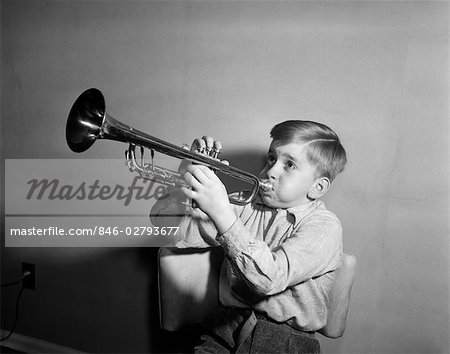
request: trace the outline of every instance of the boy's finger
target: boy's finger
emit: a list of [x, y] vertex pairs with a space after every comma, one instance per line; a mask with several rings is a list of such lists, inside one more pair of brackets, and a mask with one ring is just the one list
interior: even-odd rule
[[213, 172], [207, 167], [203, 165], [191, 165], [188, 169], [189, 172], [202, 184], [206, 184], [209, 180], [215, 176]]
[[198, 196], [196, 192], [191, 189], [185, 187], [181, 187], [181, 190], [187, 198], [191, 200], [195, 200], [197, 197]]
[[202, 184], [198, 177], [193, 173], [191, 172], [187, 172], [184, 174], [184, 178], [188, 184], [192, 187], [192, 189], [196, 190], [200, 188]]
[[209, 179], [213, 179], [217, 178], [217, 176], [214, 172], [213, 170], [208, 167], [204, 166], [202, 166], [202, 169], [204, 173]]
[[215, 141], [214, 143], [213, 150], [211, 154], [212, 157], [217, 158], [220, 153], [222, 149], [222, 143], [219, 141]]
[[206, 151], [208, 156], [213, 149], [214, 145], [214, 139], [212, 137], [204, 135], [202, 139], [205, 141], [206, 147]]
[[198, 173], [200, 179], [198, 180], [202, 179], [201, 181], [202, 182], [207, 182], [205, 181], [207, 180], [202, 178], [206, 177], [208, 179], [216, 178], [216, 176], [214, 172], [208, 167], [204, 165], [195, 165], [192, 169], [191, 173], [194, 172], [196, 172], [192, 174]]
[[191, 149], [191, 151], [196, 151], [202, 153], [206, 148], [206, 143], [203, 139], [199, 138], [198, 138], [194, 140]]

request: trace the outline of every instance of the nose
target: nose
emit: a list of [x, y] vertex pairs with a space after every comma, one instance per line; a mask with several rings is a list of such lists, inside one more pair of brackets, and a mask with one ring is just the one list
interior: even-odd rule
[[276, 163], [272, 165], [271, 166], [267, 165], [265, 171], [265, 173], [268, 179], [272, 180], [276, 180], [278, 178], [279, 174], [279, 165], [280, 164]]

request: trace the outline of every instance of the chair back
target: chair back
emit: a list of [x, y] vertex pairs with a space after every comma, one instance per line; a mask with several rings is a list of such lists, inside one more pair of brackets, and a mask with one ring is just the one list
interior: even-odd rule
[[345, 330], [348, 311], [349, 307], [351, 292], [356, 274], [356, 257], [353, 255], [343, 253], [341, 266], [337, 269], [335, 279], [329, 295], [328, 313], [326, 326], [320, 330], [318, 332], [327, 337], [332, 338], [338, 338], [342, 336]]
[[223, 258], [222, 248], [217, 247], [202, 249], [195, 248], [183, 249], [169, 247], [159, 249], [158, 262], [159, 300], [161, 328], [170, 331], [174, 331], [201, 321], [209, 311], [213, 309], [218, 303], [218, 289], [220, 269]]

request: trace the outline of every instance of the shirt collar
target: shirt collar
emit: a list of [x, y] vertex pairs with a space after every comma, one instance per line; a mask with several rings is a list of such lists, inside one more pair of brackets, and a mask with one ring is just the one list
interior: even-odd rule
[[[297, 223], [298, 220], [299, 221], [308, 215], [310, 212], [318, 207], [323, 204], [323, 202], [319, 200], [314, 200], [307, 203], [287, 208], [280, 208], [276, 210], [286, 210], [286, 212], [294, 216]], [[262, 200], [261, 196], [259, 194], [255, 199], [255, 203], [264, 207], [264, 209], [268, 210], [272, 210], [275, 208], [272, 208], [266, 205]]]

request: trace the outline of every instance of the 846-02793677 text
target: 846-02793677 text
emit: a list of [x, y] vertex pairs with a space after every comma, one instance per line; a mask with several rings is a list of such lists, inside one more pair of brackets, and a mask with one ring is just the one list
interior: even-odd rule
[[161, 227], [155, 226], [130, 226], [126, 227], [112, 226], [95, 226], [87, 228], [69, 228], [67, 229], [55, 226], [49, 226], [51, 227], [41, 228], [34, 227], [28, 228], [10, 228], [10, 236], [172, 236], [177, 234], [179, 230], [179, 227], [173, 227], [165, 226]]

